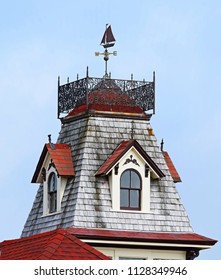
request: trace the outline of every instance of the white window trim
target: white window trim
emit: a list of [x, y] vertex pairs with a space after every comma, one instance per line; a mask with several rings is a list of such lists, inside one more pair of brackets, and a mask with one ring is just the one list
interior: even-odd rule
[[[56, 214], [60, 212], [61, 212], [61, 203], [64, 193], [65, 187], [67, 182], [67, 178], [60, 176], [58, 176], [56, 169], [52, 165], [49, 169], [49, 165], [51, 161], [49, 156], [48, 158], [45, 165], [46, 173], [45, 179], [43, 182], [43, 216], [48, 216]], [[53, 173], [54, 172], [56, 174], [57, 178], [57, 207], [55, 212], [50, 213], [49, 210], [49, 206], [48, 187], [48, 180], [51, 173]]]
[[[149, 213], [150, 211], [150, 186], [151, 168], [148, 175], [148, 177], [145, 177], [145, 168], [146, 162], [143, 158], [137, 151], [133, 146], [118, 162], [112, 169], [108, 175], [110, 188], [111, 189], [112, 203], [112, 211], [116, 211], [138, 213]], [[121, 210], [120, 207], [120, 179], [123, 172], [129, 169], [133, 169], [137, 171], [140, 175], [142, 181], [141, 198], [141, 210]], [[132, 161], [125, 164], [126, 160], [131, 157], [132, 155], [132, 158], [136, 160], [137, 164], [133, 163]], [[115, 168], [114, 168], [118, 163], [118, 174], [115, 174]]]

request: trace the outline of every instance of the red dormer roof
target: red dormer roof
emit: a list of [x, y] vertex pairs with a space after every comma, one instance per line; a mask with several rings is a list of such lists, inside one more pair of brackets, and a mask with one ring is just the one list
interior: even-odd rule
[[80, 240], [66, 230], [62, 229], [58, 229], [56, 230], [18, 239], [5, 241], [0, 243], [0, 260], [109, 260], [109, 258], [94, 248]]
[[108, 173], [117, 163], [131, 147], [134, 147], [141, 155], [144, 159], [156, 173], [159, 177], [163, 177], [165, 176], [164, 174], [154, 162], [147, 154], [136, 140], [132, 139], [133, 140], [125, 140], [120, 143], [120, 144], [107, 159], [98, 170], [96, 173], [96, 175], [107, 175]]
[[167, 165], [169, 169], [169, 170], [174, 182], [176, 183], [181, 182], [181, 179], [171, 159], [168, 153], [169, 152], [163, 151], [163, 154]]
[[49, 154], [51, 159], [53, 162], [57, 171], [60, 176], [75, 176], [75, 171], [73, 165], [71, 150], [71, 147], [67, 144], [58, 144], [48, 143], [50, 144], [45, 144], [34, 174], [32, 179], [32, 183], [34, 183], [38, 182], [38, 178], [42, 168], [46, 155]]

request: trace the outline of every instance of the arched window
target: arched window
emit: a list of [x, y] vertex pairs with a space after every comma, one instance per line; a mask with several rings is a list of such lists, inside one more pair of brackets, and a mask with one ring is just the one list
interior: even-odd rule
[[48, 182], [48, 197], [49, 213], [52, 213], [57, 211], [57, 177], [55, 173], [53, 172], [49, 175]]
[[141, 208], [141, 191], [142, 187], [141, 178], [139, 173], [133, 169], [129, 169], [129, 170], [124, 171], [121, 176], [120, 183], [120, 209], [131, 210], [140, 210]]

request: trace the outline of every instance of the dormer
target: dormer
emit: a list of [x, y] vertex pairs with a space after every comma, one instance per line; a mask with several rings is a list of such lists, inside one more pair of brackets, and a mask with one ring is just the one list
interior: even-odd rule
[[136, 211], [146, 213], [150, 212], [150, 197], [151, 179], [155, 180], [164, 177], [164, 174], [147, 153], [143, 149], [136, 140], [123, 140], [120, 144], [96, 172], [96, 176], [108, 176], [112, 199], [112, 211]]
[[75, 170], [74, 170], [70, 146], [66, 144], [54, 144], [50, 142], [49, 144], [45, 144], [31, 182], [34, 183], [40, 183], [43, 187], [43, 215], [47, 215], [56, 213], [60, 212], [61, 208], [61, 203], [68, 177], [75, 177]]

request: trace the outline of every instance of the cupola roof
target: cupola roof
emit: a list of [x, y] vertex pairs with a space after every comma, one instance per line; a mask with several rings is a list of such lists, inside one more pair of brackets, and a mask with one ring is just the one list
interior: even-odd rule
[[61, 118], [60, 114], [66, 114], [66, 119], [89, 111], [120, 114], [139, 115], [139, 117], [150, 117], [151, 113], [155, 114], [155, 74], [153, 77], [153, 82], [130, 80], [113, 79], [109, 77], [95, 78], [87, 76], [82, 79], [62, 85], [60, 85], [60, 80], [59, 78], [58, 91], [58, 118]]
[[[104, 89], [98, 89], [91, 91], [88, 95], [88, 99], [89, 103], [88, 106], [88, 110], [93, 111], [100, 112], [113, 113], [118, 114], [116, 113], [125, 114], [123, 113], [130, 114], [138, 114], [141, 116], [146, 116], [145, 112], [144, 111], [140, 106], [136, 105], [134, 101], [127, 94], [122, 92], [120, 89], [111, 88], [108, 88]], [[70, 112], [67, 117], [68, 117], [80, 114], [84, 112], [85, 112], [87, 106], [88, 105], [84, 104], [77, 107], [71, 111]]]

